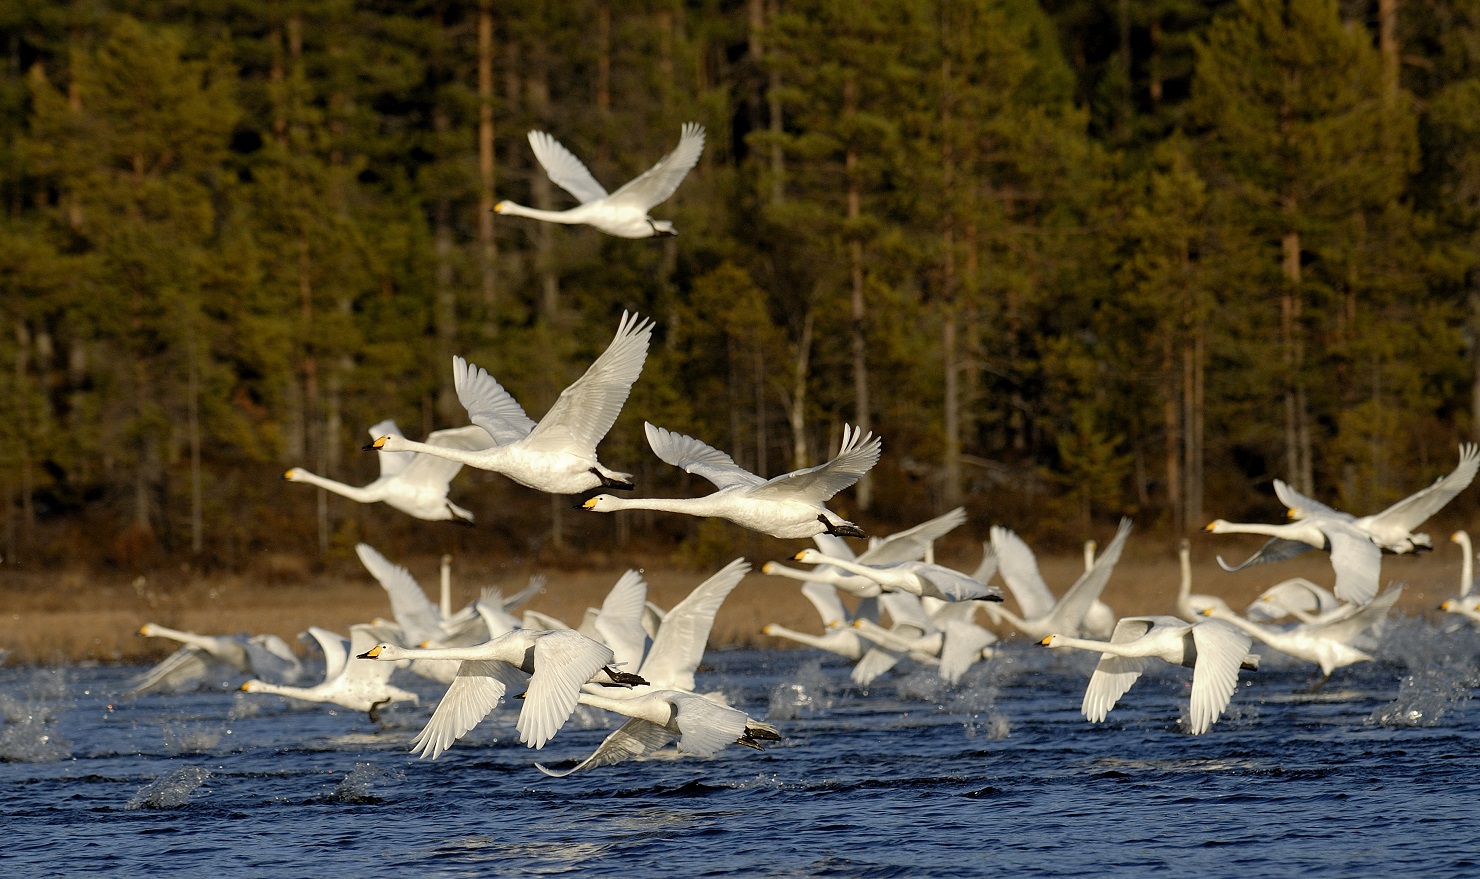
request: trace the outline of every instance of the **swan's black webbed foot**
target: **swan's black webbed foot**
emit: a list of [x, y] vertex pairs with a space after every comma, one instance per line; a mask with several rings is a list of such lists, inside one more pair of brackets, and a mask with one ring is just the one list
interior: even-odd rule
[[379, 709], [383, 706], [391, 702], [390, 697], [373, 703], [368, 712], [369, 720], [373, 723], [379, 724], [381, 721], [379, 713]]
[[589, 472], [596, 476], [603, 488], [619, 490], [626, 490], [630, 491], [635, 489], [635, 483], [629, 480], [621, 480], [613, 479], [601, 473], [598, 468], [589, 468]]
[[827, 519], [825, 515], [819, 514], [817, 518], [824, 526], [825, 533], [841, 537], [851, 537], [862, 538], [867, 536], [859, 526], [846, 522], [834, 524]]
[[623, 672], [606, 666], [604, 670], [610, 681], [597, 682], [602, 686], [631, 688], [637, 686], [649, 685], [649, 681], [636, 674]]

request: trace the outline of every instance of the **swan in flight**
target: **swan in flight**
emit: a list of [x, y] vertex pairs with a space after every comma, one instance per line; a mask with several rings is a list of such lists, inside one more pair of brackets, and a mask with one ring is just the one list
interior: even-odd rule
[[[278, 685], [255, 679], [243, 683], [240, 690], [251, 693], [265, 693], [305, 701], [333, 704], [355, 711], [367, 712], [372, 722], [378, 722], [378, 710], [384, 705], [395, 702], [419, 703], [416, 694], [391, 685], [388, 680], [394, 670], [393, 666], [338, 660], [331, 656], [332, 647], [327, 639], [310, 629], [326, 656], [326, 677], [321, 683], [308, 687]], [[360, 624], [351, 627], [349, 653], [368, 649], [386, 634], [376, 627]]]
[[1363, 649], [1366, 633], [1379, 631], [1388, 613], [1403, 591], [1402, 586], [1391, 588], [1366, 605], [1347, 604], [1344, 613], [1329, 615], [1315, 622], [1287, 629], [1264, 625], [1247, 620], [1224, 609], [1207, 608], [1203, 615], [1232, 624], [1254, 638], [1282, 653], [1320, 666], [1322, 675], [1308, 691], [1313, 692], [1321, 687], [1336, 669], [1374, 658]]
[[[820, 552], [864, 564], [886, 564], [894, 562], [924, 560], [932, 550], [934, 542], [966, 521], [965, 508], [957, 507], [947, 513], [883, 538], [871, 538], [869, 548], [857, 555], [841, 538], [826, 533], [814, 535], [813, 539]], [[807, 570], [788, 567], [774, 562], [768, 562], [762, 566], [762, 573], [787, 577], [805, 582], [827, 584], [859, 597], [876, 597], [881, 589], [875, 582], [866, 577], [826, 565], [820, 565]], [[976, 577], [984, 582], [988, 578]]]
[[827, 564], [871, 579], [884, 591], [899, 591], [953, 602], [974, 600], [1002, 602], [1002, 591], [994, 586], [988, 586], [959, 571], [937, 564], [920, 561], [903, 561], [880, 565], [866, 565], [847, 559], [827, 555], [815, 549], [804, 549], [794, 556], [795, 560], [810, 564]]
[[[970, 602], [945, 602], [917, 597], [908, 593], [896, 592], [880, 597], [886, 605], [894, 624], [888, 629], [868, 619], [856, 619], [852, 624], [861, 637], [875, 645], [875, 649], [889, 655], [893, 661], [885, 662], [882, 657], [875, 659], [867, 655], [855, 665], [851, 678], [855, 684], [865, 687], [904, 656], [923, 664], [936, 666], [939, 676], [950, 684], [956, 684], [977, 661], [994, 655], [997, 636], [974, 621], [977, 604]], [[925, 602], [936, 605], [927, 611]]]
[[580, 693], [580, 704], [610, 711], [631, 718], [606, 738], [593, 754], [566, 771], [555, 771], [536, 762], [539, 771], [553, 777], [563, 777], [580, 770], [613, 764], [649, 754], [676, 738], [679, 752], [709, 758], [730, 744], [741, 744], [761, 751], [760, 741], [779, 741], [780, 733], [770, 724], [754, 720], [743, 712], [705, 696], [675, 689], [655, 689], [640, 695], [623, 698], [609, 698], [587, 692]]
[[1460, 460], [1456, 468], [1427, 487], [1375, 514], [1358, 518], [1330, 507], [1299, 492], [1280, 480], [1274, 482], [1275, 493], [1287, 507], [1289, 516], [1294, 519], [1317, 517], [1341, 518], [1363, 533], [1384, 551], [1399, 554], [1432, 549], [1432, 542], [1427, 534], [1413, 531], [1445, 506], [1472, 483], [1480, 466], [1480, 445], [1468, 443], [1460, 445]]
[[1348, 520], [1330, 515], [1313, 512], [1306, 516], [1284, 524], [1232, 523], [1218, 518], [1205, 526], [1204, 531], [1215, 534], [1242, 533], [1267, 535], [1269, 539], [1256, 553], [1239, 565], [1229, 566], [1219, 555], [1218, 562], [1226, 571], [1237, 571], [1253, 565], [1286, 560], [1313, 549], [1323, 549], [1329, 552], [1336, 577], [1334, 593], [1342, 600], [1358, 604], [1370, 602], [1378, 592], [1382, 550]]
[[653, 498], [624, 499], [605, 494], [596, 495], [581, 505], [588, 510], [607, 512], [626, 509], [646, 509], [725, 519], [747, 528], [779, 538], [802, 538], [824, 533], [862, 538], [863, 530], [824, 507], [824, 503], [856, 482], [876, 464], [881, 453], [881, 440], [845, 425], [840, 452], [824, 464], [765, 479], [743, 469], [727, 454], [696, 439], [644, 423], [649, 444], [661, 460], [713, 482], [718, 490], [704, 497], [667, 499]]
[[1331, 591], [1303, 577], [1296, 577], [1278, 583], [1266, 589], [1245, 610], [1246, 617], [1257, 622], [1276, 622], [1287, 616], [1294, 616], [1301, 622], [1310, 623], [1344, 606]]
[[386, 451], [411, 451], [434, 455], [472, 467], [501, 473], [522, 485], [553, 494], [578, 494], [598, 487], [632, 489], [632, 475], [607, 469], [597, 461], [596, 447], [613, 425], [645, 363], [654, 322], [625, 311], [614, 339], [580, 379], [565, 389], [539, 424], [532, 421], [516, 401], [488, 372], [454, 355], [453, 366], [456, 391], [472, 422], [490, 435], [493, 445], [480, 451], [416, 443], [393, 434], [377, 438], [367, 449]]
[[1132, 528], [1131, 520], [1122, 518], [1115, 536], [1105, 550], [1056, 602], [1045, 584], [1032, 551], [1015, 533], [999, 525], [990, 528], [990, 538], [1000, 574], [1012, 593], [1024, 615], [1020, 617], [1001, 607], [989, 607], [988, 612], [994, 621], [1004, 620], [1035, 641], [1054, 633], [1079, 634], [1083, 632], [1106, 635], [1114, 628], [1113, 614], [1099, 599], [1121, 554]]
[[391, 644], [378, 644], [355, 656], [359, 659], [376, 660], [380, 663], [417, 659], [459, 662], [455, 677], [424, 728], [412, 741], [412, 752], [435, 759], [488, 715], [510, 687], [523, 687], [527, 676], [528, 685], [516, 725], [521, 742], [532, 748], [542, 748], [565, 724], [575, 709], [582, 684], [593, 681], [622, 687], [645, 683], [641, 678], [612, 669], [613, 655], [611, 649], [572, 630], [538, 631], [519, 629], [483, 644], [465, 647], [406, 648]]
[[127, 692], [128, 697], [155, 692], [171, 692], [197, 686], [210, 679], [244, 674], [263, 678], [282, 684], [294, 683], [303, 676], [302, 666], [290, 647], [277, 635], [208, 635], [178, 630], [153, 623], [146, 623], [138, 631], [139, 636], [165, 638], [181, 643], [181, 647], [143, 674]]
[[617, 237], [637, 239], [678, 234], [670, 221], [651, 219], [649, 211], [669, 198], [699, 159], [705, 143], [705, 129], [697, 123], [690, 122], [682, 126], [680, 144], [650, 169], [609, 195], [584, 164], [546, 132], [532, 131], [527, 136], [535, 156], [551, 181], [581, 202], [577, 207], [562, 211], [532, 209], [504, 199], [493, 206], [493, 212], [565, 224], [586, 224]]
[[1091, 677], [1082, 704], [1082, 714], [1092, 722], [1100, 722], [1141, 675], [1152, 658], [1193, 669], [1189, 731], [1194, 735], [1205, 733], [1224, 712], [1236, 688], [1239, 668], [1257, 669], [1258, 657], [1248, 654], [1253, 638], [1229, 624], [1212, 619], [1191, 624], [1173, 616], [1124, 617], [1117, 623], [1109, 642], [1085, 640], [1052, 633], [1039, 643], [1049, 648], [1076, 648], [1102, 653]]
[[[471, 524], [475, 518], [471, 512], [451, 502], [447, 497], [451, 480], [461, 469], [462, 463], [429, 454], [381, 451], [378, 455], [381, 474], [379, 478], [364, 486], [353, 486], [320, 476], [300, 467], [289, 469], [283, 474], [286, 480], [314, 485], [361, 503], [381, 502], [416, 518], [433, 521], [450, 520]], [[427, 445], [479, 452], [493, 445], [493, 440], [484, 429], [474, 424], [465, 427], [434, 431], [426, 438]], [[372, 439], [384, 436], [404, 437], [394, 420], [385, 420], [369, 428]]]
[[[864, 655], [868, 646], [852, 626], [856, 619], [876, 620], [878, 598], [863, 598], [851, 615], [844, 606], [834, 585], [818, 582], [803, 582], [800, 592], [813, 606], [821, 620], [823, 632], [819, 635], [794, 630], [778, 624], [767, 624], [761, 629], [764, 635], [786, 639], [857, 661]], [[770, 573], [774, 563], [767, 563], [762, 569], [763, 573]]]

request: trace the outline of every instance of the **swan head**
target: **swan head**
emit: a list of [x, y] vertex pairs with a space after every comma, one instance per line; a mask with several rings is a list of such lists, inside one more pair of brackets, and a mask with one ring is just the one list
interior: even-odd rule
[[359, 659], [375, 659], [388, 661], [401, 658], [400, 653], [400, 648], [393, 645], [383, 644], [378, 644], [363, 653], [356, 656]]
[[775, 564], [772, 562], [765, 562], [761, 568], [761, 573], [766, 574], [771, 574], [775, 569]]
[[495, 204], [491, 210], [495, 213], [501, 213], [505, 211], [510, 203], [506, 199]]
[[254, 679], [245, 682], [239, 687], [240, 691], [247, 692], [260, 692], [260, 686], [262, 682]]
[[1063, 635], [1051, 634], [1040, 640], [1039, 645], [1045, 647], [1057, 647], [1062, 646]]
[[375, 440], [366, 447], [366, 450], [384, 450], [390, 437], [388, 436], [381, 436]]
[[1202, 530], [1208, 533], [1223, 533], [1229, 524], [1226, 520], [1220, 519], [1215, 519], [1207, 524]]
[[793, 556], [793, 560], [802, 562], [815, 564], [820, 562], [820, 554], [817, 550], [808, 548], [801, 550]]
[[601, 512], [611, 512], [617, 510], [620, 499], [608, 494], [599, 494], [587, 499], [581, 504], [581, 508], [587, 510]]
[[289, 481], [294, 481], [298, 474], [297, 468], [286, 470], [283, 475], [283, 479]]
[[145, 623], [138, 631], [137, 635], [148, 637], [154, 636], [156, 632], [155, 624], [151, 623]]
[[1446, 600], [1437, 608], [1441, 611], [1449, 611], [1454, 605], [1453, 600]]
[[761, 631], [763, 635], [772, 636], [776, 635], [777, 630], [777, 626], [773, 624], [765, 624]]

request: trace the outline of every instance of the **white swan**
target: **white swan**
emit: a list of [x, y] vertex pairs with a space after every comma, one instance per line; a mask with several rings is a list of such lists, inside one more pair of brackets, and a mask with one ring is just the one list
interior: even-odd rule
[[1480, 445], [1468, 443], [1460, 445], [1460, 460], [1456, 468], [1427, 487], [1377, 513], [1359, 518], [1332, 508], [1300, 493], [1280, 480], [1273, 482], [1276, 493], [1292, 518], [1343, 518], [1383, 550], [1397, 554], [1433, 549], [1429, 535], [1412, 531], [1430, 518], [1470, 485], [1480, 467]]
[[357, 659], [376, 660], [375, 664], [413, 659], [459, 662], [455, 677], [424, 728], [412, 741], [412, 752], [434, 759], [485, 718], [510, 687], [521, 687], [529, 674], [527, 689], [516, 725], [520, 740], [532, 748], [541, 748], [561, 729], [575, 709], [582, 684], [593, 679], [625, 687], [642, 680], [609, 668], [614, 658], [611, 649], [572, 630], [534, 631], [519, 629], [478, 646], [440, 648], [405, 648], [390, 644], [378, 644], [357, 655]]
[[[300, 467], [289, 469], [283, 474], [286, 480], [314, 485], [361, 503], [381, 502], [416, 518], [433, 521], [448, 520], [470, 523], [475, 519], [471, 512], [451, 502], [447, 497], [451, 481], [461, 468], [461, 463], [433, 455], [410, 452], [382, 451], [378, 454], [381, 476], [365, 486], [353, 486], [320, 476]], [[489, 448], [494, 442], [486, 431], [474, 424], [465, 427], [435, 431], [426, 438], [427, 445], [473, 451]], [[404, 437], [393, 420], [385, 420], [369, 428], [372, 439], [384, 436]]]
[[1056, 602], [1044, 582], [1031, 549], [1013, 532], [1001, 526], [993, 526], [989, 532], [1000, 575], [1012, 592], [1023, 613], [1021, 617], [1001, 607], [989, 607], [988, 612], [994, 621], [1005, 621], [1035, 641], [1051, 633], [1079, 634], [1083, 632], [1107, 634], [1114, 628], [1113, 613], [1099, 599], [1122, 552], [1132, 528], [1131, 520], [1123, 518], [1112, 541], [1105, 550]]
[[1311, 623], [1343, 605], [1331, 591], [1305, 578], [1297, 577], [1277, 583], [1263, 591], [1258, 598], [1246, 608], [1245, 617], [1257, 622], [1275, 622], [1286, 616], [1295, 616], [1300, 622]]
[[988, 586], [963, 573], [941, 565], [919, 561], [903, 561], [880, 565], [866, 565], [850, 560], [826, 555], [814, 549], [804, 549], [794, 556], [795, 560], [811, 564], [828, 564], [871, 579], [885, 591], [900, 591], [951, 602], [976, 600], [1000, 602], [1002, 598], [1001, 590], [994, 586]]
[[[877, 615], [877, 598], [866, 598], [861, 600], [856, 611], [850, 614], [844, 606], [833, 585], [817, 582], [804, 582], [800, 589], [801, 593], [816, 609], [823, 626], [822, 634], [818, 635], [791, 629], [775, 623], [763, 626], [762, 633], [768, 636], [782, 638], [832, 653], [854, 661], [861, 659], [868, 646], [852, 626], [855, 619], [875, 619]], [[774, 563], [768, 562], [761, 570], [769, 574]]]
[[881, 454], [881, 440], [845, 425], [839, 454], [826, 463], [766, 480], [739, 467], [729, 455], [696, 439], [644, 423], [649, 444], [661, 460], [713, 482], [719, 490], [704, 497], [667, 499], [651, 498], [623, 499], [601, 493], [583, 503], [583, 508], [604, 513], [624, 509], [646, 509], [725, 519], [747, 528], [781, 538], [803, 538], [822, 533], [858, 537], [865, 536], [860, 528], [826, 509], [825, 502], [853, 484], [873, 467]]
[[1231, 625], [1211, 619], [1192, 624], [1172, 616], [1123, 617], [1117, 624], [1109, 642], [1085, 640], [1055, 634], [1047, 636], [1039, 643], [1050, 648], [1074, 648], [1095, 651], [1102, 654], [1090, 679], [1080, 710], [1090, 722], [1102, 722], [1121, 696], [1131, 688], [1153, 658], [1193, 669], [1189, 730], [1194, 736], [1206, 732], [1224, 712], [1236, 688], [1239, 668], [1257, 668], [1258, 657], [1249, 655], [1252, 638]]
[[488, 372], [455, 355], [452, 362], [458, 398], [467, 410], [471, 421], [489, 434], [496, 445], [477, 451], [416, 443], [394, 435], [381, 436], [366, 448], [388, 451], [413, 451], [434, 455], [480, 469], [502, 473], [522, 485], [553, 494], [576, 494], [600, 487], [632, 488], [632, 475], [610, 470], [599, 463], [595, 449], [614, 423], [644, 365], [654, 322], [624, 311], [615, 339], [578, 380], [564, 390], [540, 423], [533, 422], [510, 394]]
[[[947, 513], [883, 538], [871, 539], [868, 549], [857, 555], [841, 538], [825, 533], [812, 536], [818, 549], [826, 554], [866, 564], [886, 564], [898, 561], [923, 560], [932, 549], [934, 542], [966, 521], [965, 508], [957, 507]], [[865, 577], [830, 566], [820, 565], [808, 570], [792, 568], [768, 561], [761, 569], [762, 573], [787, 577], [805, 582], [827, 584], [860, 597], [875, 597], [879, 591], [877, 584]]]
[[1192, 543], [1184, 536], [1181, 547], [1176, 553], [1182, 569], [1182, 581], [1177, 587], [1177, 615], [1191, 624], [1202, 620], [1202, 612], [1211, 607], [1220, 607], [1232, 614], [1233, 608], [1229, 607], [1227, 602], [1215, 595], [1194, 594], [1192, 590]]
[[[696, 687], [695, 675], [708, 641], [717, 612], [729, 595], [750, 571], [750, 564], [743, 558], [737, 558], [699, 584], [681, 601], [667, 611], [637, 672], [652, 688], [691, 691]], [[635, 694], [645, 692], [640, 684], [630, 691]], [[619, 698], [627, 694], [615, 691], [610, 695]]]
[[301, 663], [288, 645], [276, 635], [208, 635], [178, 630], [153, 623], [146, 623], [138, 631], [139, 636], [165, 638], [179, 642], [182, 646], [141, 676], [125, 695], [136, 696], [154, 692], [176, 691], [196, 686], [214, 677], [242, 674], [266, 678], [275, 683], [286, 684], [296, 682], [303, 674]]
[[1474, 567], [1475, 555], [1471, 540], [1467, 532], [1462, 529], [1453, 533], [1450, 539], [1461, 547], [1463, 553], [1459, 593], [1455, 598], [1447, 599], [1439, 606], [1439, 610], [1466, 617], [1472, 624], [1480, 625], [1480, 594], [1474, 590]]
[[1204, 531], [1217, 534], [1236, 533], [1261, 534], [1270, 538], [1256, 553], [1239, 565], [1230, 566], [1219, 556], [1217, 560], [1226, 571], [1236, 571], [1253, 565], [1290, 559], [1314, 548], [1328, 550], [1336, 576], [1335, 595], [1345, 601], [1364, 605], [1376, 595], [1380, 579], [1381, 549], [1348, 520], [1312, 511], [1308, 516], [1284, 524], [1232, 523], [1218, 518], [1204, 527]]
[[[277, 685], [259, 680], [249, 680], [240, 687], [244, 692], [272, 694], [299, 700], [339, 705], [350, 710], [367, 712], [372, 721], [378, 721], [378, 711], [381, 706], [395, 702], [418, 703], [416, 694], [391, 685], [389, 679], [394, 669], [391, 665], [377, 666], [367, 663], [343, 662], [336, 668], [330, 663], [329, 648], [321, 638], [320, 643], [326, 650], [326, 676], [324, 682], [308, 687]], [[367, 625], [351, 626], [350, 652], [369, 649], [382, 633]]]
[[1379, 630], [1388, 613], [1403, 591], [1400, 586], [1391, 588], [1366, 605], [1348, 605], [1348, 611], [1339, 617], [1285, 629], [1258, 624], [1219, 608], [1206, 608], [1203, 615], [1232, 624], [1254, 638], [1282, 653], [1319, 665], [1323, 676], [1309, 689], [1313, 692], [1325, 683], [1336, 669], [1360, 662], [1371, 661], [1373, 657], [1358, 645], [1368, 632]]
[[582, 162], [550, 135], [539, 131], [532, 131], [527, 135], [534, 154], [550, 179], [577, 199], [581, 205], [564, 211], [552, 211], [530, 208], [505, 200], [494, 205], [493, 210], [498, 213], [559, 223], [588, 225], [614, 236], [634, 239], [678, 234], [670, 221], [652, 219], [647, 212], [669, 198], [698, 160], [704, 147], [705, 132], [701, 124], [690, 122], [682, 126], [680, 144], [651, 168], [609, 195]]
[[[976, 662], [994, 655], [997, 638], [993, 633], [977, 624], [974, 619], [976, 605], [963, 602], [944, 603], [925, 623], [905, 618], [896, 618], [895, 624], [887, 629], [868, 619], [856, 619], [852, 624], [860, 636], [895, 655], [896, 660], [905, 656], [920, 663], [936, 666], [940, 677], [954, 686]], [[884, 670], [860, 661], [855, 667], [852, 678], [855, 684], [866, 686]], [[896, 597], [915, 598], [907, 593], [893, 593]]]
[[760, 751], [760, 741], [780, 740], [779, 732], [770, 724], [753, 720], [743, 712], [701, 695], [673, 689], [658, 689], [630, 698], [609, 698], [587, 692], [580, 694], [581, 704], [618, 713], [631, 719], [605, 739], [593, 754], [568, 770], [557, 771], [536, 763], [540, 771], [552, 777], [564, 777], [574, 772], [598, 766], [604, 766], [643, 756], [661, 748], [676, 737], [679, 751], [699, 757], [711, 757], [730, 744], [741, 744]]

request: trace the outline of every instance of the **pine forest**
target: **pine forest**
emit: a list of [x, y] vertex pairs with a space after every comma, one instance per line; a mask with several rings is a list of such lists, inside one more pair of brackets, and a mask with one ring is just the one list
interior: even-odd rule
[[[240, 571], [266, 553], [348, 561], [362, 538], [394, 553], [431, 539], [453, 548], [578, 561], [638, 544], [699, 564], [731, 558], [742, 530], [719, 521], [639, 512], [599, 517], [493, 474], [464, 468], [451, 491], [477, 525], [429, 524], [282, 479], [291, 466], [357, 485], [375, 478], [370, 427], [391, 418], [410, 439], [469, 423], [454, 386], [453, 356], [484, 366], [536, 419], [608, 344], [625, 310], [655, 321], [649, 358], [600, 454], [648, 496], [691, 496], [709, 488], [651, 453], [643, 422], [705, 440], [766, 477], [829, 459], [852, 424], [883, 438], [879, 465], [834, 508], [870, 529], [907, 525], [964, 503], [981, 533], [994, 521], [1066, 547], [1128, 515], [1168, 547], [1212, 518], [1274, 520], [1273, 478], [1345, 510], [1374, 511], [1447, 473], [1480, 424], [1480, 0], [528, 0], [0, 0], [0, 555], [8, 568], [76, 564], [131, 574], [167, 566]], [[634, 240], [493, 211], [502, 200], [552, 211], [575, 205], [535, 161], [529, 132], [548, 132], [613, 189], [673, 151], [688, 122], [704, 126], [704, 152], [673, 197], [651, 211], [679, 234]]]

